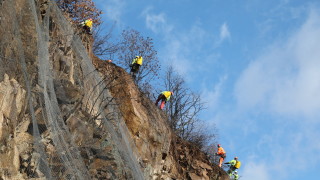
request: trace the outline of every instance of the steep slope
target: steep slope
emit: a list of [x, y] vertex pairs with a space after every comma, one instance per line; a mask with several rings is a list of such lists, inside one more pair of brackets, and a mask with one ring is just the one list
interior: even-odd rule
[[226, 175], [219, 168], [211, 167], [203, 154], [189, 144], [178, 139], [167, 126], [165, 115], [143, 96], [124, 70], [112, 64], [98, 59], [91, 54], [91, 37], [76, 32], [52, 1], [46, 0], [0, 0], [0, 48], [0, 179], [160, 179], [227, 179]]
[[139, 162], [145, 173], [145, 177], [149, 177], [151, 179], [196, 179], [228, 179], [227, 174], [218, 167], [210, 163], [204, 153], [202, 152], [191, 144], [182, 140], [172, 132], [167, 123], [167, 116], [158, 108], [149, 99], [145, 97], [134, 83], [131, 77], [121, 68], [111, 63], [106, 62], [94, 57], [93, 62], [98, 71], [107, 79], [106, 81], [113, 96], [118, 104], [122, 115], [130, 132], [130, 134], [137, 148], [140, 157]]

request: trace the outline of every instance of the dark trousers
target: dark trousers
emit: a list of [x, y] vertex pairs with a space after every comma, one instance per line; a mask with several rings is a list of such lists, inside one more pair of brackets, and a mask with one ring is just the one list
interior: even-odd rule
[[92, 34], [91, 29], [91, 28], [85, 25], [83, 27], [84, 31], [88, 34]]
[[234, 166], [230, 166], [229, 170], [227, 172], [230, 177], [231, 177], [233, 172], [238, 169]]
[[137, 73], [139, 71], [140, 65], [135, 63], [136, 64], [132, 64], [131, 69], [132, 74], [133, 73]]
[[136, 75], [139, 70], [140, 66], [141, 65], [134, 63], [136, 64], [132, 64], [131, 66], [131, 70], [130, 73], [135, 80], [136, 76]]

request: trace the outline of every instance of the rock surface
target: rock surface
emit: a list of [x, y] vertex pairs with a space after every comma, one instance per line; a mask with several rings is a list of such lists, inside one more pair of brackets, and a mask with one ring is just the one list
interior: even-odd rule
[[97, 58], [91, 53], [92, 38], [77, 31], [65, 18], [53, 2], [49, 0], [0, 0], [0, 34], [6, 34], [0, 37], [0, 60], [2, 65], [0, 69], [0, 179], [166, 179], [205, 179], [224, 180], [229, 178], [224, 171], [209, 162], [204, 154], [191, 144], [180, 139], [172, 132], [166, 122], [166, 115], [141, 93], [130, 77], [122, 68]]

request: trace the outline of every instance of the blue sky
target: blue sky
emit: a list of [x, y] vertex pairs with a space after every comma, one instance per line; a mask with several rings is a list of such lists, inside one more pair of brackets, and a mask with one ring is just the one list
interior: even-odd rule
[[207, 102], [208, 109], [201, 114], [201, 118], [207, 121], [208, 126], [216, 124], [219, 131], [219, 138], [220, 142], [227, 152], [227, 160], [231, 160], [236, 155], [242, 162], [242, 166], [239, 172], [243, 180], [285, 180], [318, 179], [320, 163], [320, 48], [320, 1], [314, 0], [182, 0], [94, 0], [105, 13], [103, 17], [107, 27], [116, 22], [115, 34], [128, 27], [138, 30], [145, 36], [153, 38], [163, 67], [172, 63], [175, 67], [186, 79], [190, 88], [197, 92], [202, 94], [202, 98]]

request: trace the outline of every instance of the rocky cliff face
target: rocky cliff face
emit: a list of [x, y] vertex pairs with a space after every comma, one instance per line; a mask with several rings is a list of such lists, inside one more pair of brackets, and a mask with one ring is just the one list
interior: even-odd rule
[[227, 175], [217, 167], [209, 163], [204, 154], [190, 144], [176, 137], [167, 125], [165, 114], [153, 105], [137, 88], [129, 75], [122, 69], [113, 64], [100, 60], [91, 53], [92, 38], [80, 33], [67, 21], [53, 2], [49, 0], [0, 0], [0, 56], [1, 65], [0, 70], [0, 179], [154, 179], [228, 179]]

